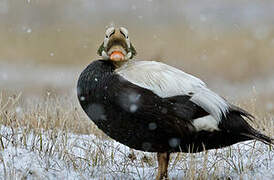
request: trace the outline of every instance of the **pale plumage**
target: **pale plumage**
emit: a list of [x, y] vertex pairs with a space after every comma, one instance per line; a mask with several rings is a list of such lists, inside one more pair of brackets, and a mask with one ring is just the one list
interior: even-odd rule
[[152, 91], [159, 96], [163, 98], [181, 95], [188, 95], [192, 96], [190, 100], [196, 104], [200, 106], [214, 117], [217, 122], [221, 121], [222, 115], [226, 115], [229, 105], [224, 99], [206, 87], [205, 83], [199, 79], [193, 76], [173, 67], [163, 63], [152, 61], [131, 61], [116, 69], [116, 73], [132, 83], [141, 87], [148, 89]]

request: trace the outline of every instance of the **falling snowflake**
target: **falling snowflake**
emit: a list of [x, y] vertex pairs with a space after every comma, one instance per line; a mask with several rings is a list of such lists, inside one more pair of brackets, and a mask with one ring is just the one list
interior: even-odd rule
[[84, 95], [83, 97], [82, 95], [80, 98], [80, 101], [84, 101], [85, 99]]
[[20, 107], [16, 107], [16, 111], [15, 109], [16, 113], [21, 113], [22, 112], [22, 108]]
[[31, 28], [27, 28], [26, 32], [29, 34], [32, 33], [32, 29]]
[[151, 147], [151, 143], [147, 142], [143, 142], [145, 143], [142, 143], [142, 148], [146, 151], [148, 151]]
[[155, 130], [157, 128], [157, 124], [155, 122], [151, 122], [151, 124], [150, 122], [148, 126], [149, 130]]
[[103, 106], [100, 104], [91, 104], [90, 106], [89, 104], [88, 113], [90, 115], [91, 119], [95, 121], [102, 120], [106, 120], [105, 110]]
[[201, 14], [200, 17], [200, 21], [202, 22], [206, 22], [207, 21], [207, 17], [205, 15]]
[[8, 75], [6, 73], [2, 73], [2, 78], [3, 80], [7, 80], [8, 79]]
[[130, 105], [130, 112], [132, 113], [136, 112], [136, 111], [138, 108], [139, 107], [135, 104], [131, 104], [133, 105]]
[[175, 148], [180, 144], [180, 139], [176, 138], [171, 138], [169, 141], [169, 143], [170, 147]]

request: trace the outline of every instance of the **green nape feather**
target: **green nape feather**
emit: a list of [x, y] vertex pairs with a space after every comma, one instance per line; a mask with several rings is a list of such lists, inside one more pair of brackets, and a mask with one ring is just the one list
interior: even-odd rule
[[104, 47], [104, 43], [102, 43], [97, 51], [97, 54], [100, 56], [102, 56], [102, 52], [105, 48]]
[[131, 54], [132, 52], [132, 57], [136, 55], [137, 53], [135, 49], [132, 44], [131, 42], [130, 45], [130, 49], [129, 47]]

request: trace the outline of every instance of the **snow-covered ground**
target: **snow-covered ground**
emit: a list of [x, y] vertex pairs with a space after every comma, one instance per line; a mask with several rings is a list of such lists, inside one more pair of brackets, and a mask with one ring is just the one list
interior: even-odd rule
[[[0, 133], [1, 142], [0, 161], [0, 178], [5, 179], [102, 179], [154, 179], [157, 168], [156, 158], [155, 154], [131, 150], [127, 147], [113, 140], [100, 138], [93, 135], [82, 135], [63, 132], [26, 130], [22, 127], [17, 129], [1, 126]], [[240, 143], [227, 148], [194, 154], [184, 154], [186, 153], [173, 154], [169, 167], [169, 172], [171, 179], [179, 179], [189, 177], [202, 177], [208, 179], [239, 179], [240, 176], [244, 179], [274, 179], [274, 152], [270, 147], [259, 142], [249, 141], [244, 143]], [[132, 157], [128, 158], [131, 153]]]
[[[77, 78], [83, 67], [69, 68], [38, 66], [27, 64], [15, 65], [1, 62], [0, 67], [0, 87], [4, 87], [7, 91], [12, 90], [22, 91], [23, 97], [28, 93], [22, 104], [11, 101], [12, 106], [4, 108], [0, 98], [0, 122], [5, 122], [5, 118], [10, 119], [9, 126], [0, 126], [0, 179], [115, 179], [154, 179], [157, 171], [157, 161], [155, 153], [148, 153], [132, 150], [116, 141], [91, 134], [87, 135], [71, 133], [71, 131], [57, 127], [53, 130], [43, 130], [43, 128], [33, 128], [24, 126], [24, 122], [35, 123], [38, 118], [54, 124], [59, 115], [54, 113], [59, 111], [61, 118], [60, 122], [68, 123], [67, 118], [72, 116], [75, 107], [77, 108], [75, 89]], [[244, 143], [240, 143], [227, 148], [194, 154], [179, 153], [172, 155], [169, 167], [169, 174], [172, 179], [240, 179], [274, 179], [274, 151], [268, 146], [259, 142], [249, 141]], [[231, 99], [236, 98], [248, 99], [254, 97], [253, 90], [258, 94], [271, 94], [274, 89], [274, 76], [260, 78], [258, 77], [244, 83], [234, 84], [220, 80], [213, 79], [208, 82], [211, 88], [221, 94]], [[60, 102], [54, 98], [39, 99], [35, 101], [30, 97], [34, 95], [35, 90], [45, 93], [45, 89], [60, 89], [60, 93], [69, 94], [69, 98], [60, 96]], [[12, 121], [13, 113], [18, 116], [16, 120]], [[268, 119], [264, 122], [273, 121], [273, 118], [264, 117]], [[8, 117], [4, 116], [6, 110], [10, 112]], [[271, 100], [270, 111], [274, 109]], [[269, 133], [273, 127], [270, 122]], [[84, 120], [77, 117], [79, 121]]]
[[[42, 90], [48, 87], [59, 89], [69, 94], [69, 98], [61, 96], [60, 98], [49, 96], [35, 101], [28, 97], [24, 97], [25, 103], [21, 104], [15, 100], [10, 101], [11, 106], [6, 106], [0, 95], [0, 122], [6, 122], [9, 126], [0, 125], [0, 179], [105, 179], [154, 179], [157, 169], [157, 162], [155, 153], [146, 153], [133, 150], [111, 139], [93, 135], [93, 131], [81, 131], [90, 133], [89, 135], [77, 134], [68, 129], [62, 130], [62, 123], [67, 123], [70, 127], [73, 121], [83, 121], [82, 117], [73, 119], [75, 109], [79, 107], [73, 93], [80, 70], [76, 68], [51, 68], [28, 65], [17, 66], [1, 63], [0, 70], [0, 86], [8, 90], [21, 90], [25, 96], [27, 88], [29, 95], [34, 93], [28, 90], [38, 89]], [[192, 154], [180, 153], [172, 155], [169, 167], [169, 174], [172, 179], [229, 179], [274, 179], [274, 151], [268, 146], [259, 142], [250, 141], [243, 143], [239, 143], [227, 148]], [[251, 89], [256, 89], [257, 94], [265, 94], [267, 88], [269, 92], [274, 90], [273, 76], [266, 78], [259, 78], [243, 84], [232, 85], [223, 81], [210, 81], [211, 88], [228, 97], [235, 97], [236, 91], [238, 96], [247, 99], [254, 96], [248, 93]], [[273, 121], [271, 113], [269, 118], [264, 115], [266, 125], [260, 128], [270, 128], [265, 132], [271, 132], [273, 125], [268, 121]], [[43, 127], [52, 127], [48, 124], [61, 124], [53, 130], [43, 130]], [[47, 124], [39, 126], [39, 121]], [[57, 117], [62, 119], [58, 123]], [[76, 114], [82, 112], [77, 110]]]

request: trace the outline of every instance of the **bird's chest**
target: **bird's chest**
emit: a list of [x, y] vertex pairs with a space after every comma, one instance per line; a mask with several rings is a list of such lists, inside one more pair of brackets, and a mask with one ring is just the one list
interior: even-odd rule
[[[115, 102], [118, 97], [118, 93], [114, 91], [111, 85], [111, 80], [106, 80], [102, 78], [94, 76], [93, 81], [89, 84], [89, 88], [88, 93], [85, 94], [86, 97], [82, 98], [87, 102], [83, 102], [85, 108], [84, 108], [89, 117], [90, 117], [99, 128], [104, 128], [106, 131], [113, 126], [113, 122], [116, 120], [120, 120], [123, 118], [122, 117], [121, 113], [117, 110], [117, 106]], [[118, 123], [120, 122], [115, 122]]]

